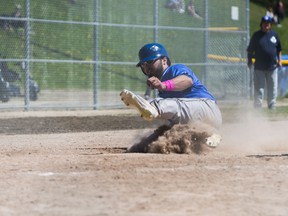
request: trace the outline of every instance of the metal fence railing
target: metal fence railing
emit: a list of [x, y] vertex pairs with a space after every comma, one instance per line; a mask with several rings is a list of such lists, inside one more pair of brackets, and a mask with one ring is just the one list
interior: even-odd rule
[[[135, 67], [138, 51], [145, 43], [156, 41], [164, 44], [168, 50], [172, 63], [185, 63], [197, 74], [213, 94], [220, 100], [247, 99], [249, 92], [249, 78], [245, 62], [247, 42], [249, 38], [249, 0], [202, 0], [182, 1], [183, 7], [172, 9], [166, 0], [118, 0], [74, 0], [60, 1], [56, 0], [44, 1], [18, 0], [16, 6], [14, 1], [2, 0], [1, 4], [6, 6], [0, 8], [0, 68], [1, 72], [0, 83], [0, 109], [23, 109], [28, 110], [35, 109], [70, 108], [97, 109], [122, 107], [123, 103], [119, 99], [119, 92], [125, 88], [144, 94], [146, 88], [144, 75]], [[188, 13], [188, 3], [193, 3], [195, 13]]]

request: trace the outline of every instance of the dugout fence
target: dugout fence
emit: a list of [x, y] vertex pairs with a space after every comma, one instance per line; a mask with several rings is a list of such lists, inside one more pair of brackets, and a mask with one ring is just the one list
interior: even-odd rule
[[[186, 0], [183, 8], [179, 9], [167, 8], [167, 0], [84, 0], [62, 0], [39, 1], [25, 0], [2, 0], [1, 4], [6, 6], [0, 8], [0, 62], [6, 64], [7, 68], [20, 74], [21, 79], [9, 84], [21, 90], [21, 95], [12, 95], [7, 103], [0, 103], [0, 109], [23, 109], [27, 110], [44, 109], [95, 109], [120, 108], [124, 106], [119, 99], [119, 92], [124, 88], [132, 90], [143, 95], [146, 89], [145, 82], [145, 77], [135, 66], [138, 60], [138, 51], [144, 44], [155, 41], [164, 44], [168, 51], [172, 63], [183, 63], [188, 65], [215, 96], [219, 101], [242, 100], [247, 100], [249, 96], [249, 76], [246, 64], [246, 49], [249, 38], [249, 0], [193, 0], [197, 15], [188, 14], [187, 5], [190, 1]], [[37, 100], [31, 100], [29, 88], [29, 80], [31, 76], [41, 88]], [[13, 13], [16, 9], [20, 9], [21, 15], [16, 17]]]

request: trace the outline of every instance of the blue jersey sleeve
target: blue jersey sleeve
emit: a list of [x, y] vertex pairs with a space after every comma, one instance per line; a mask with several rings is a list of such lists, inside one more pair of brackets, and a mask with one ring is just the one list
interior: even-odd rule
[[169, 67], [165, 70], [161, 79], [162, 82], [168, 80], [169, 80], [181, 75], [185, 75], [191, 78], [193, 82], [193, 83], [192, 87], [190, 87], [182, 91], [159, 91], [159, 96], [163, 98], [207, 98], [215, 101], [215, 99], [213, 96], [207, 89], [200, 81], [196, 76], [192, 70], [188, 67], [184, 65], [180, 64], [176, 64]]

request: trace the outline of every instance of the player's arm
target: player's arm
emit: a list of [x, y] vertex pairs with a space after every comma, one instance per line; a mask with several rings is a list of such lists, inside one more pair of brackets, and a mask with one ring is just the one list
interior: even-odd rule
[[[174, 90], [177, 91], [181, 91], [186, 89], [192, 86], [193, 84], [192, 78], [188, 76], [184, 75], [180, 75], [170, 80], [174, 83]], [[167, 89], [167, 86], [166, 87]]]
[[254, 57], [255, 53], [255, 49], [254, 47], [256, 42], [254, 42], [255, 35], [253, 35], [249, 44], [246, 51], [247, 51], [247, 63], [248, 67], [251, 67], [253, 63], [252, 58]]
[[281, 68], [282, 66], [282, 47], [280, 39], [278, 35], [277, 34], [277, 39], [278, 43], [276, 49], [277, 47], [277, 55], [278, 61], [277, 62], [277, 66]]
[[277, 53], [278, 61], [277, 63], [278, 67], [282, 67], [282, 52], [281, 51]]
[[163, 91], [181, 91], [186, 89], [192, 86], [193, 84], [192, 78], [189, 77], [185, 75], [180, 75], [176, 77], [170, 80], [169, 80], [162, 82], [157, 78], [155, 77], [150, 77], [147, 81], [147, 83], [151, 88], [156, 89]]
[[253, 53], [247, 50], [247, 63], [248, 67], [251, 67], [253, 63], [252, 59], [253, 57]]

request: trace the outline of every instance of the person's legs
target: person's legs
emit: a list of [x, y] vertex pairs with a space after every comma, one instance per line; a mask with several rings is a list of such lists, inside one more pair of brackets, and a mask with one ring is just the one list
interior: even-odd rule
[[211, 100], [207, 99], [203, 99], [195, 98], [191, 99], [179, 98], [156, 98], [149, 102], [140, 96], [135, 94], [132, 92], [124, 89], [120, 94], [122, 100], [127, 106], [131, 106], [137, 109], [141, 115], [144, 119], [149, 121], [155, 119], [155, 118], [168, 120], [172, 124], [185, 124], [198, 121], [206, 123], [218, 129], [222, 123], [222, 117], [219, 108], [215, 102]]
[[[204, 123], [217, 130], [221, 127], [222, 123], [222, 117], [221, 112], [218, 106], [214, 101], [207, 99], [174, 99], [176, 98], [166, 99], [156, 98], [150, 103], [158, 109], [159, 113], [158, 118], [162, 118], [170, 120], [171, 124], [182, 124], [197, 123], [199, 122]], [[216, 147], [222, 141], [221, 135], [214, 131], [210, 136], [206, 138], [206, 144], [210, 147]]]
[[265, 79], [265, 75], [264, 71], [260, 70], [254, 70], [254, 107], [257, 108], [261, 108], [262, 106], [263, 101], [264, 97]]
[[151, 88], [147, 86], [146, 89], [144, 96], [146, 100], [149, 100], [151, 96]]
[[[138, 143], [134, 145], [127, 150], [129, 152], [147, 152], [148, 145], [154, 141], [158, 139], [158, 137], [163, 135], [164, 132], [170, 129], [173, 125], [178, 124], [184, 124], [195, 123], [200, 122], [205, 123], [211, 126], [215, 129], [219, 129], [222, 123], [222, 118], [221, 113], [216, 103], [208, 99], [183, 99], [171, 98], [169, 99], [157, 98], [151, 101], [150, 103], [143, 98], [127, 90], [123, 90], [120, 95], [124, 103], [128, 106], [132, 106], [138, 110], [141, 115], [145, 120], [160, 119], [164, 119], [170, 121], [170, 125], [168, 126], [165, 125], [161, 127], [149, 136]], [[221, 135], [217, 133], [213, 133], [208, 137], [206, 139], [206, 144], [210, 147], [216, 147], [221, 141]]]
[[208, 99], [183, 99], [169, 98], [165, 99], [161, 98], [157, 98], [150, 102], [158, 110], [159, 114], [158, 118], [163, 119], [167, 119], [173, 124], [187, 124], [187, 123], [200, 121], [208, 124], [218, 129], [222, 123], [222, 118], [220, 110], [215, 102]]
[[278, 68], [276, 68], [276, 69], [272, 71], [268, 71], [266, 72], [267, 88], [267, 104], [269, 109], [275, 109], [276, 101], [277, 97], [278, 83]]
[[143, 138], [137, 143], [133, 145], [127, 149], [127, 152], [131, 152], [137, 153], [135, 152], [142, 153], [147, 153], [148, 151], [149, 144], [150, 144], [155, 141], [167, 131], [171, 129], [172, 126], [164, 125], [163, 125], [158, 128], [151, 134], [147, 137]]

